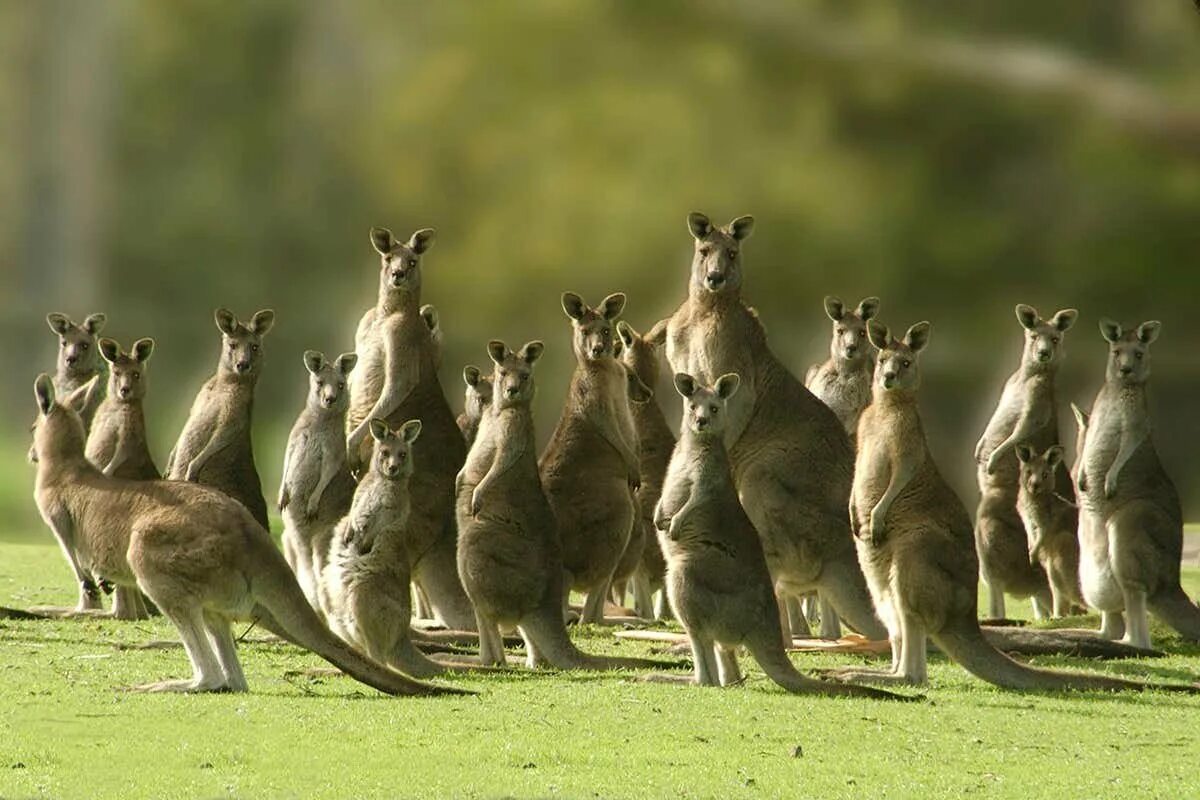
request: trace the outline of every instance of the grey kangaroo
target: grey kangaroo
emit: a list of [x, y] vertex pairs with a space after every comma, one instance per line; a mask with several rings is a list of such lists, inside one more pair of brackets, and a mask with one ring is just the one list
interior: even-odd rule
[[[64, 396], [87, 384], [94, 376], [103, 374], [104, 364], [100, 357], [97, 339], [106, 322], [106, 315], [102, 313], [89, 314], [79, 325], [62, 313], [49, 313], [46, 318], [49, 327], [59, 338], [59, 346], [54, 384], [57, 392]], [[97, 392], [88, 397], [82, 414], [86, 429], [90, 428], [92, 418], [102, 399], [106, 383], [103, 378], [96, 383]]]
[[[1089, 605], [1101, 612], [1100, 637], [1119, 641], [1125, 635], [1124, 600], [1121, 588], [1113, 572], [1113, 565], [1109, 555], [1108, 532], [1097, 510], [1090, 507], [1082, 493], [1079, 499], [1077, 536], [1080, 547], [1080, 584], [1084, 598]], [[1083, 464], [1090, 415], [1072, 402], [1071, 408], [1077, 424], [1076, 451], [1072, 475], [1073, 483], [1077, 483]]]
[[94, 574], [119, 586], [137, 586], [178, 629], [193, 669], [192, 679], [159, 681], [135, 688], [155, 692], [247, 691], [248, 686], [237, 656], [230, 621], [249, 618], [282, 637], [316, 653], [361, 682], [390, 694], [463, 693], [455, 689], [422, 683], [370, 661], [335, 637], [313, 612], [269, 534], [241, 504], [211, 487], [176, 481], [133, 481], [106, 476], [85, 458], [83, 423], [74, 405], [83, 401], [78, 392], [59, 403], [49, 376], [40, 375], [34, 386], [39, 415], [34, 435], [37, 469], [35, 496], [40, 513], [59, 538], [72, 543], [79, 553], [78, 574]]
[[463, 376], [465, 384], [464, 411], [457, 417], [457, 424], [469, 449], [473, 443], [481, 420], [492, 400], [492, 386], [491, 377], [483, 374], [479, 368], [472, 364], [464, 368]]
[[1095, 585], [1103, 576], [1115, 582], [1121, 594], [1126, 629], [1123, 641], [1138, 647], [1150, 647], [1148, 612], [1152, 612], [1190, 641], [1200, 640], [1200, 611], [1179, 586], [1182, 549], [1182, 515], [1178, 493], [1160, 462], [1152, 440], [1146, 389], [1151, 370], [1150, 346], [1158, 337], [1161, 325], [1153, 320], [1128, 330], [1106, 318], [1099, 325], [1109, 348], [1105, 382], [1094, 401], [1076, 479], [1083, 505], [1083, 515], [1091, 515], [1107, 532], [1109, 566], [1102, 576], [1085, 569], [1083, 576], [1085, 598], [1105, 593], [1105, 587]]
[[870, 638], [882, 638], [887, 632], [874, 613], [865, 580], [858, 564], [845, 510], [852, 479], [853, 457], [848, 438], [836, 415], [802, 385], [770, 351], [763, 326], [742, 301], [743, 246], [754, 226], [752, 217], [739, 217], [723, 228], [713, 224], [704, 214], [692, 213], [687, 222], [695, 242], [688, 298], [669, 320], [664, 333], [670, 367], [709, 385], [724, 373], [738, 373], [742, 386], [727, 408], [725, 439], [742, 503], [760, 537], [778, 594], [798, 596], [815, 590], [832, 603], [840, 619]]
[[262, 527], [270, 529], [266, 505], [253, 453], [251, 427], [254, 391], [262, 366], [262, 340], [274, 325], [275, 313], [269, 310], [257, 311], [248, 323], [239, 322], [231, 311], [221, 308], [215, 312], [216, 326], [222, 335], [221, 350], [216, 373], [200, 389], [177, 443], [169, 456], [166, 470], [168, 479], [196, 482], [219, 489], [243, 504]]
[[406, 242], [396, 238], [386, 228], [371, 229], [371, 243], [381, 260], [377, 304], [363, 315], [355, 335], [359, 363], [350, 378], [347, 451], [351, 470], [357, 473], [368, 460], [372, 441], [369, 435], [369, 420], [378, 417], [394, 427], [411, 418], [422, 421], [422, 447], [418, 449], [410, 486], [412, 509], [406, 531], [406, 550], [413, 579], [430, 603], [437, 618], [452, 629], [471, 629], [475, 618], [456, 569], [456, 534], [453, 515], [454, 478], [464, 462], [466, 447], [440, 383], [436, 368], [441, 351], [427, 319], [421, 315], [422, 266], [435, 238], [433, 229], [417, 230]]
[[1031, 445], [1019, 444], [1015, 450], [1021, 465], [1017, 508], [1028, 537], [1029, 561], [1039, 563], [1048, 576], [1053, 600], [1053, 616], [1062, 617], [1071, 614], [1074, 608], [1083, 606], [1079, 575], [1080, 547], [1077, 536], [1078, 512], [1075, 503], [1058, 494], [1055, 489], [1057, 472], [1062, 464], [1063, 448], [1056, 444], [1040, 454]]

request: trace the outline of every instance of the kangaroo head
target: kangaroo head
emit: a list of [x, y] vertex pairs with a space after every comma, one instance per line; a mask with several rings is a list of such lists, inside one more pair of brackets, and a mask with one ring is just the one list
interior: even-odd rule
[[879, 297], [870, 297], [863, 299], [855, 310], [846, 309], [840, 299], [834, 296], [826, 296], [824, 300], [825, 310], [833, 325], [830, 353], [833, 360], [851, 363], [858, 363], [870, 353], [866, 343], [867, 333], [867, 323], [878, 314], [880, 302]]
[[275, 315], [272, 310], [261, 310], [254, 314], [248, 323], [239, 322], [233, 313], [222, 307], [215, 311], [215, 323], [222, 334], [222, 347], [219, 365], [220, 370], [241, 378], [256, 378], [262, 362], [261, 349], [262, 339], [274, 325]]
[[381, 258], [380, 287], [381, 296], [394, 293], [419, 293], [421, 285], [421, 273], [420, 268], [423, 254], [435, 243], [435, 231], [429, 228], [421, 229], [413, 233], [407, 242], [399, 241], [387, 228], [372, 228], [370, 232], [371, 243]]
[[695, 241], [691, 280], [694, 290], [715, 294], [723, 292], [737, 293], [741, 285], [741, 242], [750, 236], [754, 227], [754, 219], [750, 216], [740, 216], [723, 227], [715, 226], [705, 214], [693, 211], [688, 217], [688, 227]]
[[63, 374], [85, 377], [94, 372], [97, 366], [96, 351], [96, 338], [106, 322], [106, 314], [97, 313], [87, 316], [81, 324], [77, 325], [65, 315], [60, 313], [49, 313], [46, 318], [49, 327], [59, 338], [58, 367]]
[[1147, 321], [1131, 330], [1123, 330], [1120, 324], [1104, 317], [1099, 324], [1103, 338], [1110, 343], [1110, 356], [1106, 368], [1106, 380], [1129, 385], [1142, 384], [1147, 380], [1150, 374], [1150, 346], [1158, 337], [1162, 323], [1156, 321]]
[[720, 376], [712, 387], [704, 387], [693, 377], [685, 373], [677, 373], [674, 377], [674, 384], [677, 391], [684, 400], [683, 428], [692, 433], [701, 436], [710, 435], [716, 437], [722, 436], [725, 428], [725, 411], [728, 401], [737, 391], [740, 385], [740, 376], [734, 372]]
[[421, 432], [422, 423], [415, 419], [406, 421], [397, 430], [392, 430], [385, 421], [378, 419], [371, 419], [369, 423], [370, 434], [375, 441], [371, 467], [372, 471], [386, 479], [395, 480], [410, 476], [413, 470], [412, 447]]
[[573, 338], [573, 350], [580, 363], [614, 357], [613, 325], [625, 307], [626, 297], [623, 293], [614, 293], [605, 298], [599, 308], [594, 309], [586, 305], [580, 296], [567, 291], [562, 297], [562, 305], [565, 313], [572, 320]]
[[919, 387], [920, 379], [918, 356], [927, 344], [931, 333], [931, 325], [928, 321], [919, 322], [910, 327], [901, 341], [892, 338], [888, 328], [877, 321], [871, 319], [868, 323], [868, 338], [877, 351], [874, 381], [876, 388], [883, 391], [905, 390], [912, 391]]
[[1063, 335], [1070, 329], [1077, 319], [1078, 313], [1075, 309], [1058, 310], [1050, 320], [1043, 320], [1035, 308], [1025, 304], [1018, 304], [1015, 308], [1017, 319], [1025, 330], [1026, 340], [1022, 360], [1025, 365], [1040, 368], [1057, 366], [1063, 354]]
[[1055, 484], [1055, 472], [1062, 463], [1063, 449], [1060, 445], [1052, 445], [1040, 454], [1030, 445], [1022, 443], [1015, 448], [1020, 465], [1020, 484], [1033, 496], [1047, 495], [1053, 491]]
[[119, 402], [133, 402], [142, 400], [146, 394], [145, 374], [146, 364], [154, 349], [154, 340], [149, 338], [140, 339], [135, 342], [130, 352], [121, 351], [117, 342], [109, 338], [101, 338], [98, 343], [99, 353], [109, 365], [108, 396]]
[[484, 375], [478, 367], [473, 365], [468, 365], [463, 372], [463, 377], [465, 384], [465, 411], [469, 419], [477, 420], [485, 413], [493, 398], [493, 381], [492, 377]]
[[303, 355], [303, 362], [309, 374], [309, 406], [317, 410], [344, 412], [348, 406], [347, 377], [359, 359], [355, 353], [343, 353], [335, 360], [329, 360], [320, 351], [308, 350]]
[[39, 415], [33, 426], [34, 441], [28, 456], [33, 463], [48, 463], [59, 457], [83, 457], [86, 435], [81, 414], [99, 383], [98, 375], [63, 398], [57, 398], [53, 382], [44, 372], [35, 379], [34, 392]]
[[533, 367], [544, 351], [544, 343], [535, 340], [525, 344], [519, 351], [513, 352], [501, 340], [491, 340], [488, 345], [488, 351], [494, 365], [492, 380], [493, 386], [493, 407], [501, 409], [529, 403], [536, 392], [533, 377]]
[[622, 320], [617, 323], [616, 329], [622, 346], [620, 356], [622, 362], [634, 372], [644, 385], [651, 387], [656, 386], [660, 373], [660, 363], [658, 355], [658, 346], [647, 337], [641, 335], [626, 322]]

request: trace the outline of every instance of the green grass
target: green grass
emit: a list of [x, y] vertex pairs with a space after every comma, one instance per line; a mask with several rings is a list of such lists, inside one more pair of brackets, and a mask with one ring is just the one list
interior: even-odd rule
[[[322, 662], [290, 646], [254, 642], [241, 649], [252, 692], [246, 695], [158, 696], [124, 693], [118, 687], [187, 673], [182, 650], [124, 650], [115, 645], [175, 636], [164, 622], [71, 621], [0, 622], [0, 797], [299, 797], [403, 796], [424, 797], [909, 797], [1185, 797], [1200, 794], [1196, 760], [1200, 750], [1200, 699], [1159, 694], [1118, 696], [1098, 694], [1026, 695], [996, 690], [941, 659], [933, 659], [927, 703], [898, 704], [788, 696], [753, 668], [745, 685], [724, 690], [641, 683], [623, 674], [523, 674], [459, 677], [452, 682], [479, 690], [477, 698], [389, 699], [344, 678], [313, 679], [286, 675]], [[14, 607], [74, 600], [62, 558], [51, 545], [0, 543], [0, 603]], [[1200, 648], [1160, 636], [1171, 657], [1157, 661], [1092, 664], [1073, 659], [1037, 659], [1038, 664], [1094, 668], [1121, 675], [1179, 679], [1200, 673]], [[618, 643], [607, 630], [574, 633], [589, 651], [648, 654], [646, 646]], [[853, 657], [796, 655], [801, 668], [849, 663]], [[1200, 573], [1188, 572], [1188, 591], [1200, 589]]]

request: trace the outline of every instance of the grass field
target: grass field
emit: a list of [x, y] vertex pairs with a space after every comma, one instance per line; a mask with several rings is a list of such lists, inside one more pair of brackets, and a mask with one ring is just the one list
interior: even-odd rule
[[[322, 663], [315, 657], [279, 643], [250, 643], [241, 649], [252, 692], [244, 695], [168, 696], [123, 693], [122, 686], [188, 673], [182, 650], [130, 650], [119, 646], [175, 636], [167, 624], [89, 620], [16, 622], [0, 620], [0, 797], [669, 797], [782, 797], [1184, 798], [1200, 796], [1200, 699], [1159, 694], [1118, 696], [1100, 694], [1026, 695], [997, 690], [934, 657], [926, 703], [905, 705], [789, 696], [752, 668], [744, 686], [708, 689], [641, 683], [632, 674], [522, 674], [458, 677], [452, 682], [480, 691], [476, 698], [390, 699], [342, 677], [316, 679], [290, 674]], [[26, 535], [20, 543], [0, 543], [0, 604], [16, 606], [74, 601], [59, 551]], [[1119, 675], [1179, 679], [1200, 674], [1200, 649], [1155, 630], [1170, 656], [1162, 660], [1097, 664], [1066, 658], [1037, 659], [1038, 664], [1099, 669]], [[583, 647], [593, 651], [648, 654], [648, 646], [617, 642], [606, 629], [575, 631]], [[800, 668], [850, 663], [857, 657], [795, 655]], [[1189, 570], [1186, 587], [1194, 596], [1200, 588], [1200, 573]]]

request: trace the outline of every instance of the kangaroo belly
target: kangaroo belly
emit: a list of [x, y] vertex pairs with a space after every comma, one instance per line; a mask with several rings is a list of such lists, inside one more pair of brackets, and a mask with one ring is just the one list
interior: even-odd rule
[[1091, 515], [1081, 515], [1079, 531], [1080, 545], [1079, 575], [1082, 592], [1087, 604], [1101, 611], [1112, 612], [1122, 611], [1124, 604], [1123, 595], [1112, 568], [1107, 533], [1102, 523]]

